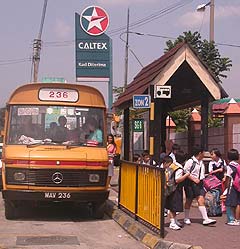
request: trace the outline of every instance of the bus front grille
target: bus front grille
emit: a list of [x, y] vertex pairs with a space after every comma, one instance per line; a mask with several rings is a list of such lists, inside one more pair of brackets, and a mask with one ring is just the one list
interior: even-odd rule
[[[34, 186], [67, 187], [72, 187], [105, 186], [106, 182], [107, 174], [107, 170], [88, 170], [86, 169], [82, 170], [76, 169], [78, 170], [66, 169], [28, 169], [10, 168], [6, 168], [6, 180], [7, 184], [11, 185], [27, 185]], [[93, 176], [93, 179], [97, 177], [98, 181], [90, 181], [91, 176]]]

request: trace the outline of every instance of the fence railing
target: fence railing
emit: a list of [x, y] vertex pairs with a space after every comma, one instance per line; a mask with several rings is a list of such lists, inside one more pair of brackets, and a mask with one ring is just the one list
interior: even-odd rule
[[140, 221], [154, 230], [159, 232], [161, 237], [164, 237], [164, 174], [164, 170], [158, 167], [130, 162], [126, 161], [121, 161], [120, 167], [119, 188], [119, 208], [129, 212], [133, 215], [135, 219]]

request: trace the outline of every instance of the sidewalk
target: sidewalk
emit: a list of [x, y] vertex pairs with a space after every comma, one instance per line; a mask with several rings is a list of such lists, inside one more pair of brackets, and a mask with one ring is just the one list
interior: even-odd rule
[[[203, 226], [200, 212], [195, 204], [191, 209], [190, 215], [192, 223], [191, 225], [185, 225], [180, 231], [174, 231], [168, 228], [169, 224], [169, 219], [165, 218], [165, 239], [160, 239], [159, 235], [155, 234], [150, 230], [117, 208], [118, 188], [118, 178], [119, 168], [114, 168], [114, 176], [111, 181], [111, 186], [108, 204], [108, 214], [135, 238], [141, 241], [150, 248], [167, 248], [171, 249], [178, 248], [192, 248], [217, 249], [240, 248], [240, 238], [239, 234], [240, 230], [240, 226], [229, 226], [225, 224], [226, 220], [226, 216], [224, 213], [222, 217], [213, 217], [217, 220], [217, 224], [210, 226]], [[183, 213], [178, 215], [178, 219], [183, 223]], [[197, 246], [191, 246], [193, 245], [199, 245]]]

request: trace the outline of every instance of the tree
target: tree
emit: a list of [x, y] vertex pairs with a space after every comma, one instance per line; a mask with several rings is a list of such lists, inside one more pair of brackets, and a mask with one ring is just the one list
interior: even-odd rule
[[183, 32], [183, 35], [181, 35], [174, 41], [170, 40], [166, 42], [167, 48], [165, 48], [165, 52], [169, 51], [170, 50], [178, 44], [185, 41], [193, 47], [199, 56], [202, 60], [209, 68], [218, 80], [221, 82], [221, 78], [225, 78], [228, 76], [223, 72], [229, 71], [232, 66], [232, 61], [227, 57], [221, 57], [221, 56], [214, 42], [208, 42], [205, 38], [202, 42], [200, 33], [196, 32], [193, 33], [190, 31], [186, 32]]
[[191, 111], [190, 108], [188, 109], [184, 109], [177, 111], [171, 112], [170, 115], [172, 119], [176, 125], [176, 131], [178, 132], [182, 132], [188, 129], [188, 121], [191, 115]]
[[[232, 66], [232, 62], [229, 58], [225, 57], [221, 57], [221, 56], [214, 42], [209, 42], [206, 40], [201, 40], [201, 33], [188, 31], [189, 32], [183, 32], [183, 35], [179, 35], [175, 41], [170, 40], [166, 42], [167, 48], [165, 48], [165, 52], [167, 52], [173, 48], [178, 44], [182, 42], [187, 42], [195, 50], [202, 61], [206, 64], [217, 79], [221, 82], [221, 78], [225, 78], [228, 76], [223, 72], [229, 71]], [[170, 114], [176, 124], [177, 131], [182, 131], [187, 129], [187, 120], [189, 119], [190, 115], [189, 109], [183, 109], [185, 110], [176, 111]], [[222, 125], [221, 119], [212, 119], [209, 113], [209, 127], [218, 127]]]

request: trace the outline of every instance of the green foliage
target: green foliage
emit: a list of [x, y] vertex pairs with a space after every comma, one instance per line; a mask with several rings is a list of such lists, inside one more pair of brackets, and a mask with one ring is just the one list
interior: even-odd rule
[[232, 66], [232, 62], [229, 58], [225, 57], [221, 57], [221, 56], [214, 42], [209, 42], [206, 40], [201, 41], [201, 37], [200, 33], [196, 32], [193, 33], [190, 31], [186, 32], [183, 32], [183, 35], [181, 35], [174, 41], [170, 40], [166, 42], [167, 47], [164, 52], [167, 52], [178, 44], [182, 42], [188, 42], [195, 50], [204, 63], [206, 64], [218, 80], [221, 82], [220, 78], [225, 78], [228, 76], [223, 72], [229, 71]]
[[213, 118], [209, 112], [208, 121], [208, 126], [209, 128], [216, 127], [222, 127], [223, 123], [223, 119], [221, 118]]
[[175, 111], [170, 113], [170, 115], [172, 119], [176, 125], [176, 131], [178, 132], [182, 132], [187, 130], [188, 128], [188, 121], [191, 115], [191, 110], [189, 109], [183, 109], [181, 110]]
[[125, 87], [119, 87], [113, 86], [113, 92], [115, 101], [119, 96], [122, 92], [123, 94], [124, 88]]

